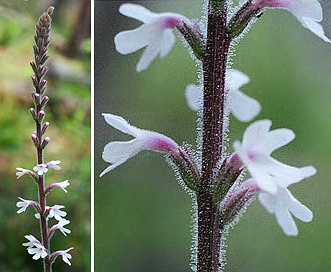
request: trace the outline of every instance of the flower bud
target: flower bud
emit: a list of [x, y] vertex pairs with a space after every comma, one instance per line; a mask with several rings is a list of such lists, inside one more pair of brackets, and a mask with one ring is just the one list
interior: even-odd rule
[[51, 138], [47, 137], [42, 141], [41, 148], [44, 149], [50, 141], [50, 139]]
[[45, 133], [47, 130], [49, 126], [49, 122], [45, 122], [47, 123], [43, 124], [42, 130], [42, 134], [46, 134]]
[[[41, 107], [44, 108], [49, 100], [49, 97], [48, 96], [44, 96], [40, 103]], [[42, 88], [42, 92], [44, 92], [44, 90], [46, 87], [46, 86]]]
[[29, 111], [31, 115], [34, 120], [37, 120], [37, 117], [36, 112], [34, 108], [30, 108], [30, 109]]
[[38, 138], [36, 134], [34, 132], [31, 136], [31, 138], [36, 148], [39, 148], [40, 143]]
[[40, 110], [38, 113], [38, 121], [41, 122], [42, 122], [46, 114], [45, 114], [44, 110]]

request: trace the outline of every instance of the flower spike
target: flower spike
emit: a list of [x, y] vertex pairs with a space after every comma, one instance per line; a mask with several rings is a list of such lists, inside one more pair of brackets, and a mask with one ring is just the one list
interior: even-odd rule
[[165, 152], [174, 156], [179, 156], [179, 147], [173, 140], [166, 136], [156, 132], [140, 129], [131, 125], [125, 120], [122, 117], [111, 114], [104, 113], [103, 115], [107, 123], [117, 129], [127, 134], [131, 135], [136, 138], [130, 141], [120, 142], [111, 142], [106, 145], [103, 152], [102, 157], [105, 161], [112, 164], [103, 171], [100, 175], [100, 177], [112, 170], [126, 161], [135, 155], [139, 152], [143, 150], [150, 150], [160, 152]]
[[123, 31], [117, 34], [114, 39], [116, 50], [122, 54], [129, 54], [139, 50], [140, 49], [146, 47], [146, 48], [135, 69], [139, 72], [147, 69], [150, 64], [158, 55], [163, 58], [167, 55], [172, 48], [175, 42], [175, 37], [172, 29], [184, 22], [188, 21], [184, 16], [173, 13], [153, 13], [141, 5], [125, 3], [120, 6], [119, 11], [123, 15], [142, 21], [144, 24], [138, 28], [133, 30]]

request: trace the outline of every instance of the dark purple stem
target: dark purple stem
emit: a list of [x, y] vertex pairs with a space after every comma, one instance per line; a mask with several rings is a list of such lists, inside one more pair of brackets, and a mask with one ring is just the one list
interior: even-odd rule
[[217, 164], [222, 157], [223, 141], [224, 111], [225, 89], [225, 77], [230, 40], [228, 36], [226, 27], [227, 13], [226, 1], [218, 0], [210, 0], [208, 6], [208, 16], [207, 37], [205, 54], [203, 60], [203, 76], [204, 90], [203, 113], [203, 125], [202, 166], [202, 179], [198, 187], [197, 194], [198, 216], [198, 239], [197, 272], [219, 272], [221, 265], [220, 246], [222, 234], [221, 216], [218, 205], [214, 202], [212, 189], [213, 175]]

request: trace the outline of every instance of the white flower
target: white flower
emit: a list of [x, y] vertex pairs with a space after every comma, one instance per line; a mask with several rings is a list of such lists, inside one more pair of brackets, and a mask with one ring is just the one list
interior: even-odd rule
[[254, 0], [252, 4], [262, 7], [270, 7], [283, 8], [288, 10], [300, 21], [303, 26], [325, 41], [331, 44], [331, 40], [326, 37], [324, 33], [323, 27], [319, 23], [323, 18], [323, 13], [321, 5], [318, 0]]
[[49, 168], [53, 168], [55, 170], [60, 170], [61, 168], [61, 167], [57, 165], [61, 163], [61, 161], [59, 160], [55, 160], [57, 161], [51, 161], [46, 164], [46, 167]]
[[17, 179], [21, 177], [26, 174], [31, 175], [33, 175], [33, 172], [32, 171], [27, 169], [21, 168], [20, 169], [19, 167], [15, 169], [19, 171], [17, 172], [16, 173]]
[[47, 252], [45, 248], [45, 247], [40, 244], [36, 244], [38, 243], [34, 244], [35, 247], [29, 248], [28, 251], [29, 254], [34, 255], [32, 258], [35, 260], [38, 260], [41, 256], [41, 258], [45, 258], [47, 256]]
[[72, 247], [66, 250], [61, 251], [63, 250], [61, 250], [54, 252], [54, 256], [58, 256], [60, 255], [62, 256], [62, 260], [69, 265], [71, 265], [70, 261], [68, 260], [73, 258], [72, 257], [71, 254], [67, 253], [68, 252], [74, 248]]
[[17, 202], [16, 205], [19, 209], [20, 208], [17, 212], [17, 213], [21, 213], [26, 211], [26, 209], [30, 206], [36, 207], [37, 205], [38, 204], [34, 201], [28, 200], [26, 200], [20, 197], [17, 197], [22, 201]]
[[128, 141], [116, 141], [108, 143], [105, 147], [103, 152], [102, 157], [105, 161], [112, 164], [103, 171], [100, 175], [100, 177], [117, 167], [139, 152], [143, 150], [150, 150], [171, 153], [169, 154], [175, 155], [179, 155], [179, 147], [173, 140], [166, 136], [156, 132], [140, 129], [131, 125], [125, 120], [121, 117], [115, 115], [109, 114], [103, 114], [103, 115], [107, 123], [117, 129], [127, 134], [132, 135], [135, 139]]
[[65, 180], [65, 181], [58, 183], [54, 183], [49, 186], [52, 188], [58, 187], [61, 188], [65, 193], [69, 192], [66, 190], [66, 186], [67, 188], [70, 184], [68, 180]]
[[49, 207], [49, 213], [48, 218], [52, 218], [53, 216], [56, 220], [60, 221], [65, 220], [65, 219], [61, 217], [65, 217], [67, 214], [66, 212], [59, 210], [61, 209], [65, 207], [66, 206], [60, 205], [55, 205], [51, 207]]
[[26, 235], [25, 238], [30, 241], [21, 245], [29, 247], [27, 249], [29, 254], [34, 255], [32, 258], [37, 261], [40, 257], [43, 258], [47, 256], [47, 253], [45, 247], [41, 245], [40, 241], [37, 239], [32, 235]]
[[38, 239], [37, 239], [32, 235], [25, 235], [24, 237], [28, 240], [30, 241], [22, 244], [22, 245], [28, 247], [28, 249], [29, 249], [35, 246], [35, 244], [41, 244]]
[[316, 172], [315, 168], [310, 166], [301, 168], [298, 168], [286, 165], [274, 159], [270, 156], [273, 151], [287, 144], [294, 139], [295, 135], [291, 130], [282, 128], [270, 131], [271, 124], [271, 120], [261, 120], [253, 123], [247, 128], [244, 134], [242, 143], [236, 141], [234, 144], [235, 151], [254, 179], [262, 190], [271, 193], [276, 193], [278, 185], [284, 188], [303, 179], [315, 174]]
[[279, 225], [283, 230], [286, 235], [295, 236], [298, 234], [298, 229], [293, 219], [292, 215], [297, 218], [304, 222], [309, 222], [313, 219], [313, 215], [309, 208], [308, 208], [296, 199], [287, 188], [278, 187], [276, 193], [272, 194], [265, 192], [260, 192], [258, 196], [261, 203], [270, 214], [275, 214], [277, 221]]
[[67, 232], [69, 234], [72, 232], [68, 229], [63, 227], [66, 225], [70, 223], [70, 221], [65, 219], [63, 219], [59, 221], [58, 224], [55, 225], [51, 228], [50, 233], [54, 232], [55, 230], [59, 230], [64, 234], [62, 235], [67, 236]]
[[[243, 73], [237, 70], [232, 69], [227, 71], [226, 78], [227, 101], [227, 111], [232, 113], [238, 120], [243, 122], [247, 122], [251, 120], [258, 115], [261, 109], [260, 104], [254, 99], [250, 97], [243, 93], [239, 90], [241, 87], [249, 82], [249, 77]], [[198, 111], [202, 109], [203, 103], [203, 92], [202, 88], [192, 84], [189, 84], [186, 89], [186, 99], [189, 106], [193, 111]]]
[[47, 173], [48, 169], [46, 165], [47, 164], [39, 164], [33, 168], [34, 171], [38, 173], [39, 176], [41, 176], [46, 173]]
[[163, 58], [167, 55], [172, 48], [175, 42], [175, 37], [172, 29], [187, 20], [184, 16], [173, 13], [154, 13], [140, 5], [127, 3], [120, 5], [119, 12], [124, 15], [138, 20], [143, 22], [144, 24], [138, 28], [133, 30], [124, 31], [117, 34], [114, 39], [116, 48], [117, 51], [122, 54], [129, 54], [139, 50], [140, 49], [146, 47], [144, 52], [137, 65], [136, 70], [139, 72], [148, 68], [151, 62], [159, 55]]

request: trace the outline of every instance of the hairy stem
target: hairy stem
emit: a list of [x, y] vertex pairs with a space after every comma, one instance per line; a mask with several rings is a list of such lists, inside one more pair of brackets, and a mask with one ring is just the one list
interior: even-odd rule
[[198, 219], [198, 241], [197, 272], [216, 272], [220, 270], [221, 266], [220, 246], [222, 233], [221, 216], [218, 206], [213, 200], [212, 191], [212, 183], [214, 170], [218, 162], [222, 156], [223, 142], [225, 86], [225, 77], [227, 62], [230, 40], [226, 30], [227, 10], [226, 1], [222, 0], [210, 0], [208, 4], [208, 16], [207, 37], [205, 54], [203, 60], [203, 77], [204, 89], [203, 112], [203, 124], [202, 165], [202, 179], [197, 191]]

